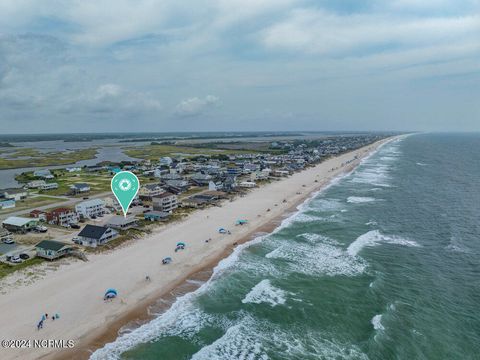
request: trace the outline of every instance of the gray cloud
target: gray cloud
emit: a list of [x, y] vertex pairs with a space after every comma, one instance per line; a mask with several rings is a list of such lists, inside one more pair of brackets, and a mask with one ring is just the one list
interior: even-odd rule
[[[477, 0], [407, 0], [344, 2], [301, 0], [198, 0], [194, 5], [172, 0], [105, 0], [98, 2], [57, 2], [4, 0], [0, 5], [0, 132], [39, 131], [76, 131], [87, 123], [89, 131], [107, 131], [120, 122], [125, 131], [202, 129], [243, 130], [294, 129], [399, 129], [478, 130], [480, 82], [480, 22]], [[221, 94], [221, 102], [216, 96], [204, 94]]]

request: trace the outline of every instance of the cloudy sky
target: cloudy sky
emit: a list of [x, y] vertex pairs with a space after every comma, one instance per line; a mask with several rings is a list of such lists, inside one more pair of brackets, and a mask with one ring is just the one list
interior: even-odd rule
[[480, 130], [480, 0], [190, 0], [0, 0], [0, 133], [129, 131], [266, 130]]

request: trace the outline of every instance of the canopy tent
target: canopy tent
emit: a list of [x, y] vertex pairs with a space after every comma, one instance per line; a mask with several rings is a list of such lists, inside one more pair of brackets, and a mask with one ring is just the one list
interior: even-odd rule
[[176, 246], [179, 247], [180, 246], [184, 247], [187, 245], [183, 242], [178, 242]]
[[104, 299], [108, 299], [115, 298], [118, 294], [116, 290], [116, 289], [111, 288], [109, 289], [105, 292]]
[[223, 228], [219, 228], [218, 232], [221, 233], [226, 233], [227, 231], [227, 230]]
[[236, 222], [237, 225], [243, 225], [249, 222], [247, 221], [249, 220], [242, 219], [238, 219]]

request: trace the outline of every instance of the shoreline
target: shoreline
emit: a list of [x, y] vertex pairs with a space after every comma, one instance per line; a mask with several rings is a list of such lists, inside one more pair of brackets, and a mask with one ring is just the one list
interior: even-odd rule
[[[76, 332], [75, 345], [73, 349], [53, 352], [42, 350], [43, 354], [19, 351], [16, 355], [8, 351], [7, 358], [77, 359], [87, 359], [93, 351], [116, 339], [119, 335], [119, 330], [127, 326], [137, 327], [157, 316], [148, 313], [149, 309], [162, 301], [166, 302], [162, 307], [162, 312], [167, 310], [180, 295], [197, 290], [200, 285], [193, 285], [187, 281], [199, 277], [201, 281], [209, 280], [216, 265], [231, 254], [237, 245], [248, 242], [260, 232], [270, 233], [276, 229], [283, 219], [300, 210], [298, 207], [330, 184], [335, 178], [342, 177], [354, 170], [363, 160], [374, 153], [383, 145], [398, 137], [391, 137], [328, 160], [283, 179], [254, 190], [247, 195], [248, 199], [236, 199], [234, 203], [242, 201], [243, 205], [256, 204], [258, 212], [259, 205], [267, 206], [261, 203], [262, 199], [253, 200], [250, 194], [259, 195], [264, 188], [268, 187], [272, 196], [278, 193], [277, 189], [288, 189], [292, 193], [279, 195], [289, 199], [286, 204], [280, 204], [281, 198], [274, 199], [267, 196], [262, 200], [277, 201], [270, 214], [260, 215], [256, 219], [252, 219], [246, 230], [235, 228], [226, 241], [218, 240], [219, 236], [215, 236], [211, 251], [206, 250], [210, 245], [196, 246], [202, 257], [192, 265], [176, 263], [176, 267], [187, 268], [178, 270], [167, 280], [159, 284], [155, 290], [145, 291], [146, 284], [142, 284], [142, 293], [133, 297], [132, 290], [139, 288], [138, 279], [129, 282], [131, 290], [124, 299], [121, 295], [114, 306], [108, 303], [109, 308], [95, 303], [95, 308], [105, 308], [97, 314], [95, 310], [87, 314], [91, 317], [103, 318], [102, 325], [97, 327], [93, 321], [87, 322], [83, 328]], [[135, 243], [136, 250], [148, 251], [147, 241], [151, 243], [155, 238], [168, 237], [169, 233], [175, 234], [175, 228], [180, 228], [187, 223], [205, 223], [204, 217], [206, 213], [219, 216], [218, 209], [205, 209], [192, 215], [192, 219], [188, 219], [154, 233], [141, 241], [146, 244]], [[238, 211], [242, 205], [233, 206], [227, 203], [220, 208]], [[121, 256], [120, 252], [127, 254], [132, 249], [129, 245], [126, 251], [113, 252], [109, 257]], [[297, 185], [295, 194], [289, 187], [290, 183]], [[109, 278], [118, 281], [117, 274], [113, 273]], [[165, 276], [165, 272], [160, 271], [158, 276]], [[4, 297], [16, 298], [11, 293]], [[265, 189], [262, 195], [268, 195], [268, 189]], [[0, 306], [4, 305], [2, 296], [0, 298]], [[301, 183], [309, 180], [310, 186]], [[42, 279], [38, 282], [48, 282], [48, 279]], [[24, 288], [12, 293], [21, 293]], [[135, 304], [128, 305], [131, 299]], [[162, 251], [157, 241], [156, 246]], [[77, 285], [77, 293], [81, 290]], [[351, 159], [352, 155], [359, 157]], [[229, 213], [229, 219], [234, 217]], [[102, 269], [101, 265], [95, 268]], [[70, 334], [75, 333], [70, 329]], [[316, 178], [323, 175], [320, 179]]]

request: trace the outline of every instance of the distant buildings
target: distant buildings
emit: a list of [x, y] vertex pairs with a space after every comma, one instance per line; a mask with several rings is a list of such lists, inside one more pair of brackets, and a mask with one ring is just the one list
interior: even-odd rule
[[51, 172], [50, 170], [46, 169], [44, 170], [38, 170], [34, 171], [33, 175], [36, 177], [44, 179], [53, 179], [54, 177]]
[[13, 199], [0, 199], [0, 210], [11, 208], [14, 208], [16, 205], [16, 201]]
[[57, 182], [56, 184], [55, 182], [53, 183], [46, 183], [40, 186], [39, 188], [42, 190], [47, 190], [58, 189], [59, 186]]
[[81, 194], [86, 193], [90, 191], [90, 185], [86, 183], [75, 183], [70, 186], [70, 188], [74, 195], [75, 194]]
[[29, 188], [38, 188], [46, 184], [45, 180], [34, 180], [29, 182], [28, 181], [27, 186]]
[[7, 199], [18, 201], [22, 200], [28, 197], [28, 191], [22, 188], [11, 188], [9, 189], [0, 190], [4, 198]]
[[165, 192], [165, 190], [159, 185], [161, 184], [147, 184], [142, 186], [141, 186], [139, 190], [139, 196], [140, 200], [145, 201], [152, 201], [152, 198], [161, 194]]

